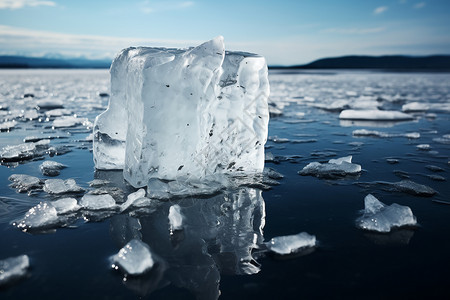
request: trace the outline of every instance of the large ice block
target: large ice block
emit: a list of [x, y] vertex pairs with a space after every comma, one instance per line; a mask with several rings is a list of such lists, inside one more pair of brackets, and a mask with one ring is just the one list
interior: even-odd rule
[[262, 172], [264, 165], [264, 145], [267, 139], [269, 113], [267, 102], [269, 87], [267, 66], [264, 57], [255, 54], [240, 52], [225, 51], [223, 40], [220, 36], [197, 47], [188, 49], [175, 49], [142, 47], [125, 49], [115, 59], [111, 67], [111, 96], [108, 109], [97, 117], [94, 128], [94, 160], [97, 169], [123, 169], [125, 179], [135, 187], [145, 186], [150, 178], [173, 179], [183, 177], [199, 179], [213, 174], [241, 172], [246, 173]]

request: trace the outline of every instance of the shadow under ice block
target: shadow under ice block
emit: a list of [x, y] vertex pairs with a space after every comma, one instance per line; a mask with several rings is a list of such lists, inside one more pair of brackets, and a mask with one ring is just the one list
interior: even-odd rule
[[124, 178], [135, 187], [145, 186], [150, 178], [200, 180], [216, 174], [241, 174], [262, 172], [264, 165], [264, 146], [267, 139], [269, 115], [268, 106], [269, 86], [267, 65], [264, 57], [250, 53], [225, 51], [223, 37], [220, 36], [195, 48], [177, 49], [141, 47], [124, 49], [114, 60], [111, 67], [111, 96], [108, 109], [96, 118], [94, 129], [94, 161], [97, 169], [123, 169]]

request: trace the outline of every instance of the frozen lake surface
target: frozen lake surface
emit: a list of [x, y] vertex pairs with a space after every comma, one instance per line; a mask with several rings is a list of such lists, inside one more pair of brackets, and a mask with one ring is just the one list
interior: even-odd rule
[[[146, 194], [135, 190], [125, 183], [120, 172], [111, 171], [95, 172], [92, 157], [92, 125], [95, 117], [107, 107], [109, 92], [109, 74], [107, 70], [0, 70], [0, 144], [2, 164], [0, 168], [0, 225], [1, 237], [0, 260], [27, 255], [16, 260], [21, 263], [17, 278], [0, 287], [0, 299], [28, 299], [30, 295], [42, 299], [121, 299], [126, 298], [173, 299], [231, 299], [366, 298], [444, 298], [449, 295], [450, 261], [450, 189], [448, 173], [450, 169], [450, 75], [446, 73], [389, 73], [366, 71], [270, 71], [269, 78], [271, 87], [269, 137], [266, 147], [266, 166], [285, 176], [270, 171], [264, 178], [241, 178], [229, 189], [196, 186], [197, 194], [184, 195], [185, 186], [175, 181]], [[395, 204], [409, 207], [418, 225], [392, 229], [388, 234], [358, 228], [357, 221], [365, 207], [364, 198], [370, 193], [387, 206]], [[112, 267], [111, 259], [132, 240], [143, 241], [151, 250], [151, 269], [142, 276], [127, 276]], [[267, 251], [272, 238], [297, 235], [303, 231], [317, 245], [289, 255], [281, 255]], [[273, 246], [283, 253], [307, 242], [281, 239], [273, 239], [282, 243]], [[311, 162], [316, 169], [300, 172]], [[389, 220], [396, 217], [389, 210]]]

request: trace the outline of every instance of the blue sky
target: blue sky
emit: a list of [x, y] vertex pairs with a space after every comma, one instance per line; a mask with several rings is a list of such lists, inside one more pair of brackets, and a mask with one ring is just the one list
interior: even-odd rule
[[355, 54], [381, 55], [386, 54], [406, 54], [413, 55], [450, 54], [450, 0], [391, 0], [377, 1], [346, 0], [248, 1], [243, 0], [211, 1], [194, 0], [190, 1], [155, 1], [149, 0], [131, 1], [101, 0], [97, 1], [45, 0], [0, 0], [0, 54], [15, 54], [39, 56], [48, 55], [85, 56], [91, 58], [112, 57], [123, 48], [130, 46], [156, 46], [179, 47], [193, 46], [219, 35], [224, 35], [227, 49], [255, 52], [265, 56], [269, 64], [282, 64], [286, 65], [306, 63], [319, 58]]

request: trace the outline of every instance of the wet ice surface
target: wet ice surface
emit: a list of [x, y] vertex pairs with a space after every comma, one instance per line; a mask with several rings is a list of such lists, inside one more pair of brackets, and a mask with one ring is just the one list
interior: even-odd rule
[[275, 237], [270, 240], [270, 241], [266, 243], [268, 249], [276, 254], [285, 255], [297, 253], [308, 248], [316, 246], [316, 237], [307, 233], [303, 232], [295, 235]]
[[[263, 175], [253, 178], [244, 177], [224, 182], [218, 177], [208, 183], [152, 180], [141, 190], [134, 189], [125, 183], [120, 172], [93, 172], [91, 126], [96, 115], [105, 109], [108, 97], [99, 97], [101, 93], [110, 93], [108, 71], [32, 71], [0, 71], [0, 106], [9, 108], [0, 112], [0, 123], [15, 124], [0, 133], [2, 193], [0, 200], [0, 228], [3, 232], [0, 259], [27, 254], [33, 262], [33, 269], [27, 278], [0, 292], [0, 298], [27, 298], [31, 293], [39, 298], [54, 299], [61, 295], [69, 295], [74, 298], [137, 297], [161, 299], [176, 298], [231, 299], [255, 299], [294, 298], [301, 293], [306, 298], [332, 298], [343, 293], [350, 298], [359, 298], [370, 289], [374, 297], [427, 297], [431, 291], [436, 298], [447, 294], [447, 280], [450, 276], [450, 241], [444, 238], [449, 232], [450, 188], [448, 184], [450, 131], [449, 111], [444, 109], [449, 102], [450, 82], [448, 74], [430, 74], [359, 72], [330, 72], [287, 74], [272, 72], [269, 77], [271, 83], [269, 139], [266, 145], [266, 167]], [[370, 193], [385, 203], [409, 207], [420, 223], [419, 228], [400, 227], [387, 232], [360, 230], [354, 226], [358, 211], [362, 208], [361, 198]], [[124, 275], [126, 271], [108, 271], [109, 259], [133, 239], [147, 244], [159, 262], [142, 275]], [[319, 249], [307, 255], [270, 255], [268, 245], [271, 239], [294, 235], [299, 232], [308, 232], [320, 241]], [[348, 156], [363, 169], [356, 175], [317, 179], [312, 176], [299, 176], [297, 172], [312, 162], [326, 164]], [[340, 111], [351, 109], [406, 112], [413, 120], [339, 120]], [[43, 189], [48, 176], [41, 174], [40, 165], [48, 161], [55, 161], [67, 166], [57, 177], [56, 191], [69, 191], [73, 179], [80, 192], [48, 193]], [[65, 126], [75, 121], [74, 127], [54, 127], [54, 120], [65, 116]], [[181, 230], [170, 230], [177, 226], [176, 205], [182, 215]], [[383, 289], [373, 290], [373, 281], [383, 285]], [[231, 276], [235, 274], [257, 274], [257, 276]], [[287, 238], [287, 246], [296, 239]], [[395, 282], [384, 276], [388, 272]], [[31, 92], [35, 97], [22, 97]]]
[[328, 178], [330, 179], [344, 177], [348, 175], [355, 175], [361, 172], [361, 165], [352, 163], [352, 156], [349, 156], [336, 159], [331, 159], [326, 163], [313, 162], [304, 167], [299, 173], [299, 174], [304, 176], [309, 175], [321, 178]]
[[415, 226], [417, 222], [416, 218], [409, 207], [400, 205], [394, 203], [388, 206], [383, 203], [370, 194], [365, 197], [364, 202], [365, 208], [362, 216], [356, 220], [356, 225], [361, 229], [380, 232], [390, 232], [394, 228], [398, 228], [404, 226]]
[[139, 275], [151, 269], [155, 263], [148, 245], [137, 239], [133, 239], [124, 246], [117, 254], [112, 257], [113, 265], [114, 269], [116, 265], [119, 267], [127, 274], [132, 275]]
[[29, 267], [29, 257], [26, 255], [19, 255], [21, 256], [7, 258], [0, 261], [0, 287], [4, 286], [12, 281], [19, 279], [27, 274], [27, 270]]

